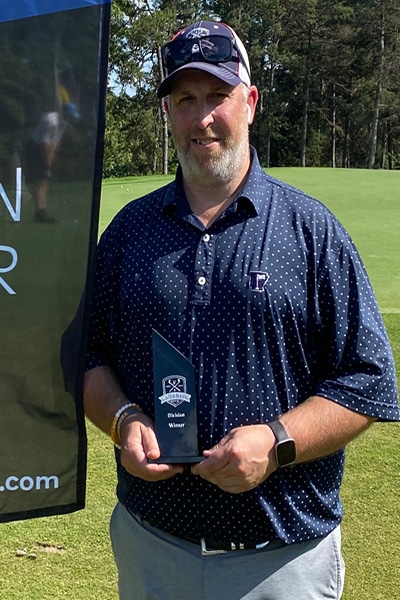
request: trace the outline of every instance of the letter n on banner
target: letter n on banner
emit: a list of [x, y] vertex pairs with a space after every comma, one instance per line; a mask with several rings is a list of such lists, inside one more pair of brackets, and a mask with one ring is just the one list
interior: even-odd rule
[[[85, 342], [85, 311], [89, 301], [92, 257], [96, 246], [101, 183], [110, 13], [110, 0], [36, 0], [32, 2], [0, 1], [0, 372], [0, 522], [72, 512], [84, 508], [86, 473], [86, 435], [81, 388]], [[79, 307], [74, 339], [64, 335]]]

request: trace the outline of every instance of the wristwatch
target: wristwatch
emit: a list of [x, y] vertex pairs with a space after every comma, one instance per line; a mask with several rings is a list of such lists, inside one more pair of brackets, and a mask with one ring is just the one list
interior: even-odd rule
[[294, 439], [289, 436], [284, 426], [278, 419], [267, 424], [274, 434], [277, 441], [275, 448], [275, 455], [278, 468], [282, 468], [294, 464], [296, 457], [296, 447]]

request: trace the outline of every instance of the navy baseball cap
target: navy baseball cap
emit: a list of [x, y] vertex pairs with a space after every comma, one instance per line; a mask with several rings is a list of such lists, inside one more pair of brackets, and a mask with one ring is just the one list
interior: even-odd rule
[[162, 82], [157, 92], [158, 98], [163, 98], [171, 93], [173, 79], [176, 74], [186, 69], [195, 69], [204, 71], [213, 75], [230, 85], [236, 86], [243, 82], [247, 87], [251, 85], [251, 77], [249, 59], [244, 45], [231, 27], [221, 22], [200, 21], [193, 24], [177, 33], [171, 41], [163, 46], [161, 50], [164, 74], [165, 78]]

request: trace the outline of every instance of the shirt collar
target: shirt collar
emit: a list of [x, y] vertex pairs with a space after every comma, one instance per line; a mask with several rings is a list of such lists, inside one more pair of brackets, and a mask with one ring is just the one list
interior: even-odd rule
[[183, 178], [181, 166], [178, 166], [175, 179], [168, 187], [163, 203], [163, 210], [164, 214], [177, 214], [181, 219], [191, 214], [191, 210], [185, 195], [183, 187]]

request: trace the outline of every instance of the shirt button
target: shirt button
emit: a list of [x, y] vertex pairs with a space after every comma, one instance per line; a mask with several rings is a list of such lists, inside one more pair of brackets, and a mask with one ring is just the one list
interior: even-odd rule
[[206, 281], [206, 278], [204, 276], [200, 276], [198, 279], [198, 284], [202, 286], [205, 285]]
[[210, 236], [209, 234], [205, 234], [203, 237], [203, 241], [205, 242], [209, 242], [210, 240]]

